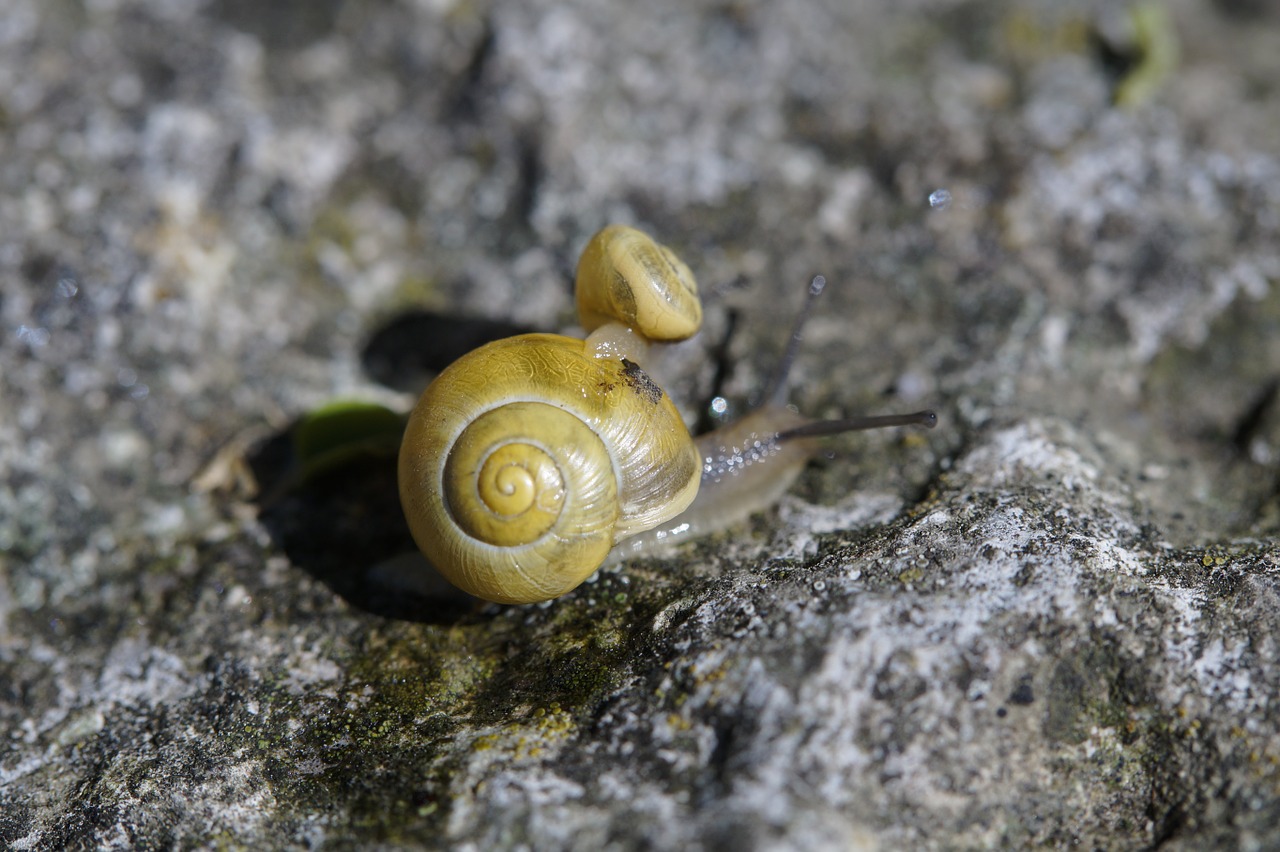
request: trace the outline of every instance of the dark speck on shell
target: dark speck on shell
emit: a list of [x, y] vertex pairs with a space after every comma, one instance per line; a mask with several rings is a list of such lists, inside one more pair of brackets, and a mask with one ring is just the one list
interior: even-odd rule
[[645, 398], [651, 403], [657, 405], [663, 397], [663, 391], [642, 369], [638, 364], [624, 358], [622, 360], [623, 368], [622, 375], [627, 385], [638, 394]]

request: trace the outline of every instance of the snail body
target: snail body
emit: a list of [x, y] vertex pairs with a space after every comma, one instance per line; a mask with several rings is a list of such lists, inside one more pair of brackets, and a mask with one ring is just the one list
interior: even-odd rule
[[719, 429], [697, 437], [695, 444], [703, 463], [700, 485], [696, 498], [684, 512], [625, 541], [612, 555], [616, 558], [640, 555], [663, 545], [700, 537], [729, 527], [775, 504], [789, 489], [811, 459], [822, 449], [821, 436], [892, 426], [916, 425], [932, 428], [937, 422], [933, 411], [831, 421], [812, 421], [781, 405], [770, 403]]
[[[641, 368], [650, 342], [684, 339], [696, 332], [702, 317], [693, 273], [671, 251], [635, 229], [610, 225], [591, 239], [580, 260], [576, 283], [578, 310], [589, 335], [586, 340], [551, 334], [527, 334], [495, 341], [468, 354], [444, 370], [423, 393], [410, 416], [399, 454], [399, 495], [416, 544], [437, 569], [456, 586], [476, 596], [499, 603], [532, 603], [560, 596], [590, 577], [617, 545], [631, 538], [641, 550], [650, 541], [701, 534], [727, 525], [777, 501], [812, 455], [820, 435], [885, 425], [932, 424], [932, 413], [811, 423], [785, 407], [785, 376], [799, 338], [798, 323], [769, 403], [742, 420], [694, 441], [672, 402]], [[816, 278], [808, 306], [821, 287]]]
[[801, 339], [801, 332], [827, 281], [818, 275], [810, 283], [805, 304], [795, 320], [787, 346], [761, 405], [740, 419], [698, 437], [695, 443], [703, 463], [700, 487], [696, 498], [685, 512], [628, 540], [612, 554], [617, 558], [639, 555], [662, 545], [699, 537], [728, 527], [776, 503], [786, 493], [805, 466], [822, 447], [819, 438], [847, 432], [894, 426], [918, 425], [930, 428], [936, 425], [936, 415], [929, 410], [900, 415], [863, 416], [834, 420], [814, 420], [804, 417], [787, 406], [790, 373]]
[[700, 485], [696, 498], [684, 512], [625, 541], [614, 552], [615, 559], [641, 555], [662, 545], [693, 539], [727, 528], [776, 503], [790, 488], [800, 473], [821, 447], [814, 439], [779, 439], [786, 431], [810, 422], [789, 408], [767, 404], [724, 426], [697, 437], [695, 441], [701, 463]]

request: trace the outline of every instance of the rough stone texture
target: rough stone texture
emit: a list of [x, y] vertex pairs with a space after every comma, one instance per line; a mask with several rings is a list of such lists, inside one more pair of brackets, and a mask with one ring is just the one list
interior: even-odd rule
[[[1175, 65], [1132, 107], [1114, 105], [1121, 87], [1151, 66], [1160, 42], [1132, 38], [1119, 3], [555, 2], [412, 0], [6, 0], [0, 19], [0, 809], [0, 844], [7, 848], [338, 847], [823, 849], [1023, 846], [1276, 848], [1280, 843], [1280, 402], [1280, 13], [1268, 2], [1183, 0], [1162, 6], [1183, 47]], [[837, 439], [774, 512], [664, 558], [628, 562], [548, 607], [475, 608], [412, 575], [388, 460], [376, 454], [336, 481], [253, 496], [245, 471], [279, 475], [291, 420], [335, 396], [410, 405], [417, 309], [549, 330], [573, 325], [568, 273], [588, 234], [612, 219], [641, 223], [679, 250], [709, 290], [708, 329], [670, 368], [670, 388], [692, 420], [711, 387], [718, 344], [736, 311], [724, 394], [740, 406], [768, 374], [807, 275], [822, 270], [834, 284], [804, 343], [795, 402], [812, 415], [936, 406], [943, 420], [935, 432]]]

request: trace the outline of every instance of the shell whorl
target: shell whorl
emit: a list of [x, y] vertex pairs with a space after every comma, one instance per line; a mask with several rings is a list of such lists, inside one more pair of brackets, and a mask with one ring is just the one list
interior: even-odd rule
[[[553, 527], [564, 508], [567, 480], [551, 449], [528, 437], [528, 432], [538, 433], [533, 421], [546, 430], [548, 420], [565, 413], [537, 403], [514, 403], [488, 411], [476, 418], [464, 429], [447, 453], [442, 482], [446, 509], [462, 530], [479, 541], [498, 546], [518, 546], [537, 541]], [[512, 421], [523, 424], [526, 435], [513, 435], [509, 425]]]

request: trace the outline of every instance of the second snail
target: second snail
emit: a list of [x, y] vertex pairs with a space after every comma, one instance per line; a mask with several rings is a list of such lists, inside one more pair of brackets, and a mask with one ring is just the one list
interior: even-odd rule
[[[497, 603], [534, 603], [562, 596], [588, 579], [620, 543], [704, 534], [727, 526], [777, 501], [815, 451], [819, 436], [882, 426], [935, 425], [933, 412], [833, 421], [808, 421], [786, 408], [785, 369], [759, 408], [736, 422], [694, 440], [667, 394], [642, 369], [650, 345], [692, 337], [702, 322], [694, 274], [672, 251], [635, 228], [611, 224], [592, 237], [579, 260], [574, 290], [586, 340], [554, 334], [524, 334], [484, 345], [451, 364], [426, 388], [410, 416], [399, 454], [399, 496], [416, 544], [444, 577], [466, 592]], [[793, 334], [784, 365], [791, 360], [798, 334]], [[817, 277], [810, 298], [822, 288]]]

